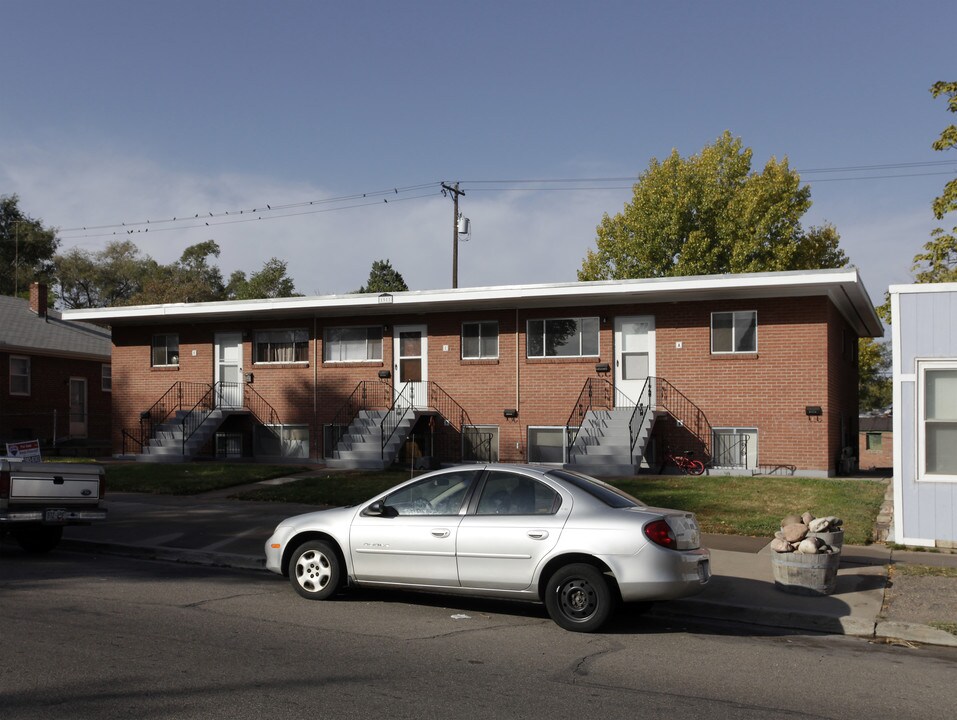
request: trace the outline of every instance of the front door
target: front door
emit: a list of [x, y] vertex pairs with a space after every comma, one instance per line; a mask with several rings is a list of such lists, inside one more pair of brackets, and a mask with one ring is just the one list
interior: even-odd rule
[[85, 438], [87, 434], [87, 378], [72, 377], [69, 381], [69, 432], [71, 438]]
[[216, 333], [215, 338], [215, 358], [216, 406], [220, 408], [243, 408], [243, 400], [242, 335], [238, 332], [233, 333]]
[[[620, 394], [625, 396], [635, 404], [648, 404], [650, 398], [641, 396], [647, 377], [655, 375], [655, 321], [654, 316], [623, 316], [615, 318], [615, 379], [616, 387]], [[618, 404], [623, 403], [622, 399], [618, 397]]]
[[[406, 398], [415, 408], [428, 408], [427, 382], [428, 377], [427, 368], [427, 327], [423, 324], [394, 327], [393, 346], [395, 393], [407, 392]], [[412, 383], [407, 388], [406, 383]]]

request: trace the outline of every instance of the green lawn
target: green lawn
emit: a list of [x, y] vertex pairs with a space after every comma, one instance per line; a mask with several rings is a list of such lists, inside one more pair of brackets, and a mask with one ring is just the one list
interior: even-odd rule
[[[785, 515], [807, 511], [817, 516], [834, 515], [844, 519], [845, 540], [849, 544], [864, 544], [870, 541], [873, 524], [884, 496], [885, 483], [870, 480], [787, 478], [772, 476], [739, 477], [721, 476], [640, 476], [611, 479], [612, 483], [650, 505], [677, 508], [695, 513], [703, 530], [708, 533], [735, 534], [771, 538]], [[189, 495], [238, 486], [301, 472], [311, 468], [291, 465], [264, 465], [253, 463], [202, 462], [175, 464], [129, 463], [107, 465], [107, 491]], [[269, 486], [237, 494], [241, 499], [300, 503], [321, 506], [339, 506], [359, 503], [409, 478], [408, 471], [330, 471], [319, 476], [277, 486]]]
[[155, 494], [190, 495], [242, 485], [301, 472], [309, 468], [292, 465], [266, 465], [251, 463], [196, 462], [167, 464], [139, 463], [108, 464], [106, 468], [107, 492], [139, 492]]

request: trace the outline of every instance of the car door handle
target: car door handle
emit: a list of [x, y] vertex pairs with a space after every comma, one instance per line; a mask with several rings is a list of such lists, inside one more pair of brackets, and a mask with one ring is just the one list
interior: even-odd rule
[[447, 538], [450, 534], [450, 529], [436, 528], [431, 531], [432, 535], [437, 538]]
[[542, 540], [547, 538], [550, 534], [545, 530], [531, 530], [527, 533], [530, 538], [538, 540]]

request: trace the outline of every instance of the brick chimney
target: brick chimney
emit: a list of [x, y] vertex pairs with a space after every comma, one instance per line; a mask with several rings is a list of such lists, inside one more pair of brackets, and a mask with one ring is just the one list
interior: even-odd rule
[[30, 287], [30, 309], [41, 317], [46, 317], [47, 313], [48, 292], [46, 284], [37, 282], [33, 282]]

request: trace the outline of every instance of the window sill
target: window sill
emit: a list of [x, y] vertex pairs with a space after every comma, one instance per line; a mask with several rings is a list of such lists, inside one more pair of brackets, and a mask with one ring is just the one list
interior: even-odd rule
[[498, 358], [461, 358], [461, 365], [498, 365], [500, 361]]
[[289, 368], [309, 368], [309, 361], [291, 361], [289, 362], [275, 362], [253, 363], [253, 367], [259, 370], [263, 370]]
[[526, 357], [527, 364], [593, 364], [601, 361], [599, 356], [595, 356], [589, 356], [581, 357], [577, 356], [571, 357]]
[[756, 352], [754, 353], [710, 353], [710, 359], [717, 361], [740, 360], [756, 360], [760, 359], [760, 354]]
[[151, 372], [175, 372], [179, 371], [180, 367], [179, 365], [165, 365], [163, 366], [151, 366]]
[[323, 361], [322, 367], [326, 368], [359, 367], [384, 367], [384, 362], [380, 360], [368, 360], [366, 361]]

